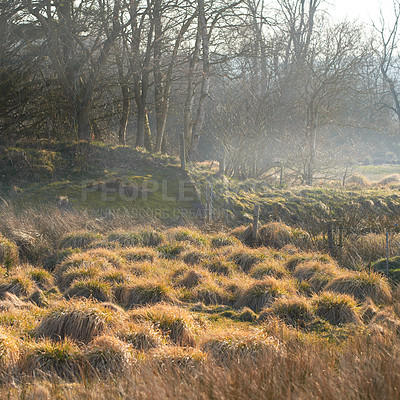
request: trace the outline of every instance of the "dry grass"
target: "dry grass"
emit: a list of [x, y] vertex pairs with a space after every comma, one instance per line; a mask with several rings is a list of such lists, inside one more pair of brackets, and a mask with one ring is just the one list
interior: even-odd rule
[[91, 301], [70, 301], [62, 303], [49, 310], [35, 330], [36, 337], [43, 337], [55, 340], [61, 340], [68, 338], [75, 340], [79, 342], [87, 343], [97, 336], [103, 334], [117, 324], [119, 319], [124, 317]]
[[316, 315], [334, 325], [345, 324], [350, 323], [359, 324], [361, 321], [357, 304], [353, 297], [347, 295], [329, 292], [324, 292], [313, 297], [312, 302]]
[[377, 304], [385, 304], [390, 303], [392, 299], [391, 290], [387, 279], [376, 273], [364, 271], [360, 271], [358, 272], [351, 272], [343, 273], [326, 286], [326, 290], [333, 291], [333, 292], [352, 295], [356, 299], [360, 301], [365, 301], [370, 298], [374, 302]]
[[[386, 279], [374, 273], [349, 271], [341, 268], [326, 254], [307, 252], [308, 240], [299, 230], [275, 223], [263, 232], [272, 247], [248, 248], [234, 237], [220, 233], [212, 226], [213, 234], [206, 234], [196, 229], [176, 228], [163, 231], [135, 226], [130, 219], [91, 219], [84, 213], [54, 214], [53, 220], [45, 215], [3, 216], [12, 229], [38, 233], [53, 250], [42, 258], [51, 267], [44, 269], [39, 265], [15, 264], [7, 276], [6, 269], [0, 267], [2, 298], [0, 302], [0, 398], [97, 400], [105, 398], [177, 399], [323, 399], [350, 398], [397, 399], [400, 388], [400, 306], [400, 289], [390, 287]], [[81, 232], [96, 232], [92, 243], [79, 243]], [[58, 250], [57, 246], [68, 237], [75, 249]], [[4, 222], [0, 220], [0, 231], [11, 238]], [[154, 240], [154, 231], [161, 241]]]

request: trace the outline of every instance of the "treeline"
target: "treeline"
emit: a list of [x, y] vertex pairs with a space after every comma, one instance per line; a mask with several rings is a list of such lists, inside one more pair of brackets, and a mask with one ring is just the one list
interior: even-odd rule
[[[21, 139], [76, 140], [89, 141], [96, 140], [133, 145], [150, 151], [178, 154], [181, 143], [185, 144], [187, 159], [193, 160], [211, 156], [219, 159], [226, 173], [242, 177], [262, 176], [277, 165], [284, 165], [302, 182], [311, 184], [317, 175], [331, 170], [332, 165], [350, 165], [358, 154], [371, 152], [371, 147], [399, 134], [400, 109], [396, 78], [399, 5], [394, 3], [395, 18], [390, 27], [383, 17], [373, 27], [331, 18], [329, 5], [322, 0], [216, 0], [208, 2], [201, 0], [9, 0], [0, 4], [0, 123], [2, 141], [9, 144]], [[396, 158], [398, 149], [391, 147]]]

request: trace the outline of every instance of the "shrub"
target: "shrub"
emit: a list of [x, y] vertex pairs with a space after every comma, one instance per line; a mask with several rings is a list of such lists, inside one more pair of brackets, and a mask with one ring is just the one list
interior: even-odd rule
[[55, 340], [60, 340], [68, 338], [81, 342], [87, 343], [95, 337], [104, 333], [116, 324], [116, 318], [120, 315], [90, 301], [70, 301], [62, 303], [49, 310], [35, 330], [36, 337], [43, 337]]
[[107, 302], [112, 300], [112, 292], [111, 285], [98, 279], [87, 279], [83, 280], [79, 280], [74, 282], [65, 294], [65, 298], [69, 299], [73, 297], [78, 298], [84, 298], [93, 299], [100, 302]]
[[236, 302], [234, 307], [239, 308], [248, 307], [255, 312], [259, 312], [261, 309], [270, 304], [276, 299], [294, 292], [293, 283], [289, 281], [277, 280], [271, 277], [269, 277], [262, 281], [255, 283], [243, 291]]
[[103, 375], [121, 375], [128, 372], [133, 365], [134, 359], [131, 351], [129, 345], [115, 337], [111, 336], [99, 336], [92, 341], [85, 352], [86, 358], [96, 374]]
[[361, 322], [358, 311], [357, 305], [353, 297], [348, 295], [329, 292], [324, 292], [312, 298], [312, 302], [316, 315], [334, 325], [353, 323], [359, 323]]
[[49, 375], [56, 375], [63, 379], [74, 380], [82, 376], [86, 368], [86, 364], [83, 356], [77, 344], [68, 339], [56, 342], [49, 340], [43, 340], [31, 345], [25, 356], [24, 371], [25, 371], [36, 376], [42, 374], [46, 377]]
[[0, 266], [3, 266], [8, 271], [14, 267], [18, 264], [19, 258], [18, 248], [16, 244], [10, 240], [4, 237], [0, 233]]
[[392, 299], [390, 287], [387, 281], [387, 279], [374, 272], [361, 271], [357, 272], [352, 272], [344, 273], [336, 278], [329, 284], [327, 285], [326, 290], [344, 294], [349, 294], [358, 300], [364, 301], [370, 298], [377, 304], [385, 303], [389, 303]]
[[86, 231], [80, 231], [78, 232], [74, 232], [63, 236], [60, 242], [60, 248], [65, 249], [70, 248], [75, 249], [79, 248], [80, 249], [85, 249], [91, 247], [94, 243], [102, 240], [102, 235], [98, 233]]
[[261, 313], [259, 317], [261, 321], [270, 315], [280, 318], [279, 319], [292, 326], [297, 327], [303, 328], [307, 326], [315, 317], [311, 306], [306, 298], [295, 296], [288, 298], [284, 298], [278, 299], [273, 303], [271, 307], [265, 310]]

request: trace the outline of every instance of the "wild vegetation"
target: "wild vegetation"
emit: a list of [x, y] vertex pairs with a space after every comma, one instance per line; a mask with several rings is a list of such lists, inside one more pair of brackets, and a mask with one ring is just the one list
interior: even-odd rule
[[17, 213], [5, 205], [1, 210], [1, 277], [0, 290], [1, 394], [10, 398], [86, 398], [186, 398], [190, 399], [273, 398], [399, 398], [400, 292], [396, 281], [366, 267], [355, 270], [318, 251], [305, 231], [275, 222], [265, 224], [260, 229], [259, 242], [254, 246], [247, 245], [243, 235], [247, 227], [233, 230], [209, 226], [206, 232], [194, 227], [168, 228], [158, 224], [144, 226], [117, 214], [110, 220], [95, 219], [87, 213], [77, 211], [63, 212], [55, 208], [51, 214], [32, 209], [25, 213]]

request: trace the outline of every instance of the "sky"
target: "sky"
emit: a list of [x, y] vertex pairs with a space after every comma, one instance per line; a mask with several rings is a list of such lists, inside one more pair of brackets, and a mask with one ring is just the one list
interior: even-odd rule
[[340, 19], [347, 18], [351, 20], [357, 19], [361, 22], [370, 23], [371, 19], [378, 22], [380, 14], [380, 8], [382, 7], [385, 17], [391, 18], [393, 1], [391, 0], [327, 0], [327, 2], [332, 5], [329, 7], [331, 15]]

